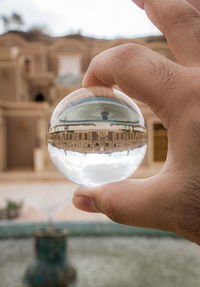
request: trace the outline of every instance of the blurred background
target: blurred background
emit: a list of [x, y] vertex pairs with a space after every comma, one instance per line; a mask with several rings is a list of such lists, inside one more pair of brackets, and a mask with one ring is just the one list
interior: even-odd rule
[[[49, 158], [46, 147], [46, 134], [49, 118], [54, 108], [61, 99], [71, 92], [81, 87], [81, 81], [93, 57], [104, 50], [119, 45], [132, 42], [141, 44], [175, 61], [173, 56], [169, 49], [165, 38], [148, 19], [144, 12], [129, 0], [56, 0], [0, 0], [0, 237], [8, 239], [0, 241], [0, 248], [5, 251], [0, 254], [0, 273], [0, 286], [21, 286], [20, 279], [30, 256], [30, 240], [16, 241], [10, 237], [23, 237], [23, 234], [29, 234], [39, 226], [48, 221], [69, 223], [72, 235], [76, 233], [74, 228], [78, 228], [80, 234], [84, 235], [84, 225], [91, 231], [102, 230], [101, 235], [105, 234], [105, 227], [109, 235], [118, 234], [131, 235], [136, 234], [134, 230], [119, 228], [117, 232], [108, 226], [112, 224], [108, 218], [101, 214], [91, 214], [77, 210], [72, 204], [73, 193], [78, 186], [65, 178], [56, 170]], [[74, 253], [74, 264], [80, 263], [79, 267], [82, 280], [78, 286], [155, 286], [180, 286], [196, 286], [200, 279], [198, 268], [186, 268], [183, 261], [188, 260], [188, 266], [192, 261], [195, 266], [199, 266], [200, 258], [194, 246], [189, 243], [172, 239], [137, 239], [133, 241], [129, 237], [121, 241], [118, 237], [114, 239], [98, 239], [98, 245], [102, 247], [101, 251], [89, 248], [97, 243], [92, 239], [71, 241], [71, 247]], [[159, 172], [166, 158], [167, 150], [167, 137], [166, 132], [160, 121], [147, 106], [142, 103], [137, 102], [143, 112], [148, 131], [148, 150], [145, 158], [140, 168], [132, 177], [143, 178], [151, 176]], [[117, 265], [114, 254], [116, 249], [125, 248], [125, 259], [121, 253], [117, 255]], [[95, 256], [93, 268], [89, 263], [91, 259], [84, 261], [88, 254]], [[131, 261], [128, 254], [136, 255], [138, 264]], [[114, 275], [108, 276], [109, 267], [113, 264]], [[24, 260], [21, 268], [17, 263], [21, 255]], [[180, 263], [172, 263], [181, 254]], [[130, 267], [124, 271], [120, 271], [123, 265]], [[176, 273], [174, 264], [181, 264]], [[8, 277], [8, 270], [12, 273], [12, 277]], [[178, 272], [184, 266], [184, 273]], [[183, 273], [188, 274], [186, 280]], [[163, 250], [167, 249], [168, 256]], [[94, 273], [99, 276], [93, 278]]]
[[[129, 0], [97, 1], [88, 0], [48, 1], [28, 0], [0, 0], [0, 7], [1, 14], [0, 31], [0, 167], [1, 190], [0, 199], [0, 204], [5, 205], [7, 199], [19, 200], [24, 202], [17, 220], [43, 220], [52, 216], [56, 220], [61, 219], [80, 220], [89, 219], [94, 220], [102, 218], [104, 221], [104, 216], [83, 213], [75, 209], [71, 203], [71, 197], [77, 186], [66, 179], [57, 171], [50, 161], [46, 147], [46, 132], [49, 118], [54, 108], [61, 99], [74, 90], [80, 88], [82, 79], [93, 57], [104, 50], [124, 43], [135, 42], [148, 47], [169, 58], [174, 59], [168, 48], [165, 38], [146, 17], [145, 13]], [[167, 147], [167, 141], [166, 132], [158, 119], [146, 105], [138, 103], [142, 110], [146, 121], [149, 135], [149, 142], [147, 155], [141, 167], [134, 176], [141, 178], [155, 174], [160, 170], [166, 157]], [[59, 188], [55, 188], [54, 184], [60, 184]]]

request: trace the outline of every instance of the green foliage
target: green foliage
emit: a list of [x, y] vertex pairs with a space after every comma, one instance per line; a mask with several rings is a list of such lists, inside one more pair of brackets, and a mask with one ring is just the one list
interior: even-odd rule
[[23, 203], [21, 202], [16, 202], [13, 200], [8, 199], [6, 203], [6, 206], [4, 208], [0, 208], [0, 220], [4, 220], [6, 219], [10, 220], [18, 217], [20, 213], [21, 209], [23, 205]]

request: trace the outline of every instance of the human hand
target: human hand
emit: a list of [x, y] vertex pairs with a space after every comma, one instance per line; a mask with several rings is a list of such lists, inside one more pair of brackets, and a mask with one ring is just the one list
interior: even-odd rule
[[93, 59], [83, 81], [83, 87], [98, 85], [109, 86], [117, 85], [128, 95], [149, 105], [161, 120], [168, 133], [168, 152], [166, 161], [162, 170], [159, 174], [148, 179], [128, 180], [108, 184], [95, 188], [87, 188], [81, 187], [75, 192], [73, 200], [75, 206], [80, 209], [91, 212], [100, 212], [105, 214], [114, 221], [123, 224], [171, 231], [183, 236], [190, 240], [200, 244], [200, 118], [200, 14], [200, 5], [198, 0], [143, 0], [133, 0], [136, 4], [145, 10], [152, 22], [165, 34], [168, 44], [178, 63], [173, 62], [151, 50], [137, 44], [126, 44], [104, 51]]

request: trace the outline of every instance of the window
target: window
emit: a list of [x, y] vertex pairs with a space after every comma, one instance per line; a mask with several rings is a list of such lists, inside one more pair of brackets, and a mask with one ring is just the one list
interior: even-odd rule
[[111, 132], [109, 131], [107, 136], [108, 140], [113, 140], [113, 132]]
[[34, 57], [31, 55], [21, 55], [19, 58], [19, 62], [21, 67], [23, 67], [23, 70], [26, 75], [31, 74], [35, 72], [35, 68]]
[[166, 160], [168, 145], [167, 132], [161, 123], [158, 123], [154, 124], [154, 137], [153, 135], [154, 143], [153, 153], [154, 155], [154, 161], [157, 162], [161, 162]]
[[81, 56], [79, 55], [70, 55], [66, 56], [60, 56], [58, 59], [58, 73], [57, 84], [61, 86], [70, 86], [76, 85], [80, 82], [81, 76]]
[[28, 75], [30, 72], [30, 59], [26, 58], [24, 61], [25, 71]]
[[96, 141], [98, 139], [98, 135], [97, 132], [92, 132], [92, 141]]

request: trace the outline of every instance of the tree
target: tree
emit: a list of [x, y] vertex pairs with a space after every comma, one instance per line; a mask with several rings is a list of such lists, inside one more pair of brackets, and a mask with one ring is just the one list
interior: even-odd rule
[[24, 25], [24, 23], [21, 16], [19, 14], [15, 13], [13, 13], [11, 17], [11, 21], [13, 24], [14, 25], [17, 27], [17, 30], [21, 30], [21, 27], [25, 26]]
[[0, 17], [3, 22], [5, 32], [8, 32], [10, 30], [21, 30], [21, 29], [24, 25], [24, 23], [22, 17], [18, 14], [14, 12], [13, 12], [11, 16], [9, 16], [1, 15]]
[[4, 30], [7, 31], [9, 30], [10, 22], [10, 21], [9, 17], [8, 17], [4, 15], [2, 15], [1, 18], [3, 22]]
[[48, 29], [46, 25], [35, 25], [31, 27], [30, 27], [27, 32], [34, 34], [39, 34], [37, 35], [42, 34], [49, 34], [49, 33]]

